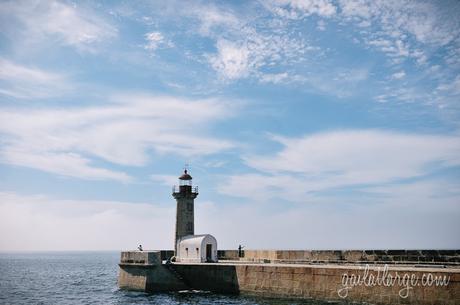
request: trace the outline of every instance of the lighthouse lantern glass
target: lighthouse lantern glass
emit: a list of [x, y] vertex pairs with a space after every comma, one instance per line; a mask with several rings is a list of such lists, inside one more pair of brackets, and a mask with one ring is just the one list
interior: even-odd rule
[[182, 186], [192, 186], [192, 180], [184, 180], [180, 179], [179, 181], [179, 185]]

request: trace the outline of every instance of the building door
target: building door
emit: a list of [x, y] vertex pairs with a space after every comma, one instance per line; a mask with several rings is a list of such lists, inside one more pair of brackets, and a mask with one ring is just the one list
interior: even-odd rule
[[211, 262], [212, 260], [212, 244], [206, 244], [206, 260], [207, 262]]

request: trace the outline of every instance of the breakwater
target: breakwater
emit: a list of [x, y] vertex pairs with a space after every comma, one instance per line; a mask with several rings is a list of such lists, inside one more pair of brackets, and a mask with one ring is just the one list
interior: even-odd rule
[[328, 263], [351, 264], [372, 264], [376, 263], [399, 264], [437, 264], [460, 265], [460, 250], [244, 250], [240, 253], [236, 250], [218, 250], [218, 256], [219, 260], [236, 260], [252, 262], [291, 263]]
[[[270, 258], [274, 259], [273, 253], [261, 251], [258, 257], [251, 258], [247, 250], [242, 257], [233, 257], [232, 261], [229, 254], [226, 259], [218, 263], [177, 263], [167, 264], [161, 259], [167, 257], [166, 252], [135, 252], [123, 252], [120, 264], [119, 287], [149, 292], [194, 289], [226, 293], [236, 293], [269, 297], [312, 299], [331, 301], [366, 302], [372, 304], [448, 304], [459, 304], [460, 296], [460, 269], [454, 261], [443, 264], [438, 260], [432, 266], [420, 263], [414, 264], [388, 264], [372, 260], [373, 264], [362, 264], [350, 260], [348, 264], [319, 262], [318, 257], [309, 263], [298, 263], [299, 252], [290, 263], [271, 262]], [[444, 253], [455, 257], [456, 251]], [[287, 255], [285, 250], [276, 254]]]

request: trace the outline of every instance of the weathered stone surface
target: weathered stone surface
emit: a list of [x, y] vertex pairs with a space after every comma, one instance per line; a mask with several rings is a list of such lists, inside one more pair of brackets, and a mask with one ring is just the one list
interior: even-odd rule
[[324, 250], [320, 251], [312, 250], [244, 250], [244, 257], [239, 258], [236, 250], [219, 250], [219, 259], [251, 261], [252, 262], [271, 262], [284, 263], [288, 262], [299, 263], [342, 263], [347, 262], [351, 263], [362, 262], [377, 262], [400, 263], [408, 262], [411, 263], [423, 262], [456, 264], [460, 265], [460, 250], [344, 250], [340, 251], [336, 250]]
[[146, 291], [146, 285], [149, 269], [143, 267], [133, 266], [128, 267], [120, 266], [119, 274], [118, 279], [118, 286], [122, 289], [127, 289], [137, 291]]
[[176, 217], [175, 236], [174, 245], [175, 249], [175, 253], [177, 256], [177, 244], [180, 239], [185, 236], [190, 235], [194, 235], [194, 200], [198, 195], [198, 191], [197, 187], [192, 187], [191, 182], [191, 176], [187, 174], [185, 169], [184, 174], [178, 178], [184, 182], [183, 175], [188, 175], [186, 181], [190, 181], [190, 184], [184, 184], [179, 186], [178, 188], [174, 187], [172, 195], [176, 200]]
[[163, 264], [161, 258], [161, 251], [127, 251], [121, 253], [120, 267], [118, 279], [118, 286], [123, 289], [142, 291], [171, 291], [187, 289], [187, 285]]

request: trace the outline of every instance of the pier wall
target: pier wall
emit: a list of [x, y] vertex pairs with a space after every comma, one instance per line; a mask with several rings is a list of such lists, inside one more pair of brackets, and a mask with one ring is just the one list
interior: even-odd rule
[[[387, 275], [396, 276], [418, 279], [418, 283], [414, 283], [415, 287], [409, 283], [398, 285], [396, 281], [395, 285], [364, 285], [350, 286], [359, 274], [362, 278], [365, 271], [362, 267], [329, 265], [321, 266], [266, 264], [202, 264], [198, 265], [182, 264], [175, 264], [175, 268], [191, 283], [193, 283], [193, 288], [221, 292], [231, 292], [270, 297], [313, 299], [331, 301], [366, 302], [372, 304], [392, 305], [405, 304], [430, 305], [435, 304], [454, 305], [460, 302], [460, 269], [418, 268], [410, 268], [394, 267], [387, 271]], [[444, 276], [449, 279], [447, 286], [423, 286], [420, 281], [424, 275], [429, 274], [434, 277], [444, 278]], [[373, 266], [367, 272], [367, 280], [371, 275], [375, 278], [383, 276], [382, 270], [378, 271], [377, 267]]]
[[460, 264], [460, 250], [243, 250], [243, 257], [238, 257], [238, 250], [218, 250], [218, 258], [221, 260], [237, 260], [257, 262], [288, 263], [367, 263], [382, 262], [396, 264], [400, 263], [423, 264], [435, 264], [439, 263], [448, 264]]

